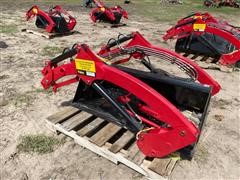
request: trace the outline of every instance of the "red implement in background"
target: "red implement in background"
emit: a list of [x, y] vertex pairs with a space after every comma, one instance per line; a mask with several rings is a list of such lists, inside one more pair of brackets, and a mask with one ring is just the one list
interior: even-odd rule
[[228, 23], [229, 22], [219, 20], [208, 13], [194, 13], [178, 21], [176, 25], [169, 29], [163, 38], [166, 42], [169, 39], [177, 39], [175, 50], [178, 52], [183, 52], [195, 54], [201, 54], [212, 57], [216, 57], [219, 63], [223, 65], [236, 65], [238, 68], [240, 65], [240, 29]]
[[38, 28], [40, 28], [47, 29], [45, 30], [49, 33], [57, 32], [55, 33], [65, 33], [71, 31], [75, 27], [76, 23], [76, 21], [74, 17], [72, 16], [66, 11], [59, 6], [55, 6], [55, 7], [49, 9], [49, 11], [45, 11], [41, 10], [38, 6], [34, 5], [26, 14], [26, 19], [29, 20], [35, 17], [36, 15], [36, 21], [35, 23]]
[[91, 11], [90, 16], [92, 21], [95, 22], [99, 21], [106, 22], [113, 24], [119, 24], [121, 21], [122, 17], [128, 19], [128, 13], [124, 9], [119, 6], [115, 6], [110, 8], [106, 6], [105, 6], [103, 2], [99, 0], [94, 0], [92, 1], [96, 4], [96, 8], [95, 8]]
[[[191, 157], [203, 126], [209, 103], [211, 96], [219, 92], [221, 86], [215, 81], [204, 71], [195, 64], [186, 58], [179, 55], [174, 52], [158, 47], [152, 45], [137, 32], [125, 36], [121, 35], [115, 40], [110, 40], [108, 44], [102, 48], [98, 55], [92, 52], [88, 46], [84, 44], [76, 44], [70, 49], [66, 49], [63, 54], [47, 62], [42, 72], [43, 76], [41, 83], [45, 90], [52, 86], [55, 92], [60, 87], [76, 82], [80, 82], [79, 83], [72, 105], [82, 110], [114, 123], [135, 133], [138, 147], [146, 156], [153, 157], [163, 157], [178, 150], [187, 154]], [[154, 68], [146, 58], [151, 58], [152, 56], [176, 65], [190, 77], [190, 79], [181, 78], [167, 73], [162, 70]], [[131, 58], [139, 60], [150, 71], [143, 71], [121, 66], [125, 62], [130, 60]], [[191, 118], [184, 115], [186, 111], [193, 112], [196, 116]], [[60, 65], [58, 64], [68, 58], [70, 61]], [[60, 79], [67, 76], [71, 76], [67, 81], [65, 77], [60, 83]], [[129, 41], [126, 45], [120, 47], [120, 44]], [[130, 57], [120, 57], [128, 55]], [[117, 45], [114, 49], [111, 48]]]

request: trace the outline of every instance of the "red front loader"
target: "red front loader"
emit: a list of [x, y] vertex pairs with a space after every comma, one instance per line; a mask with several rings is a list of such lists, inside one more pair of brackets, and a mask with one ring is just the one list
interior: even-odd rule
[[[152, 45], [137, 31], [128, 35], [121, 35], [116, 39], [111, 40], [96, 54], [85, 44], [77, 44], [57, 57], [48, 61], [42, 72], [43, 78], [41, 82], [45, 90], [52, 86], [54, 91], [63, 86], [73, 83], [78, 82], [78, 87], [75, 95], [72, 101], [72, 105], [82, 110], [114, 123], [131, 131], [136, 134], [136, 142], [139, 148], [146, 156], [153, 157], [163, 157], [177, 151], [189, 158], [193, 155], [195, 145], [197, 144], [206, 116], [209, 103], [212, 96], [218, 93], [220, 89], [220, 85], [214, 80], [203, 70], [193, 62], [186, 58], [166, 49]], [[151, 58], [156, 58], [161, 62], [168, 62], [176, 66], [188, 76], [183, 78], [166, 71], [164, 69], [154, 67], [151, 62]], [[129, 60], [141, 63], [142, 68], [133, 69], [125, 66]], [[59, 63], [69, 58], [69, 62], [63, 64]], [[186, 116], [184, 112], [191, 112], [192, 116]], [[64, 77], [72, 77], [68, 79], [59, 80]], [[144, 68], [148, 70], [143, 71]]]
[[212, 63], [219, 63], [222, 65], [226, 65], [240, 67], [240, 28], [232, 25], [225, 21], [217, 19], [208, 13], [194, 13], [178, 21], [176, 25], [169, 29], [163, 37], [164, 40], [177, 39], [175, 48], [176, 52], [182, 52], [208, 56], [213, 57], [217, 60]]
[[35, 17], [36, 15], [36, 18], [35, 25], [39, 28], [45, 29], [48, 33], [59, 33], [63, 34], [68, 32], [74, 29], [76, 22], [75, 18], [72, 16], [66, 11], [59, 6], [55, 6], [55, 7], [49, 9], [49, 11], [45, 11], [41, 10], [38, 6], [34, 5], [26, 14], [26, 17], [27, 21]]
[[96, 6], [97, 7], [93, 9], [90, 14], [91, 20], [94, 22], [107, 22], [113, 24], [119, 24], [121, 21], [122, 17], [126, 19], [128, 19], [128, 13], [124, 9], [119, 6], [118, 5], [113, 7], [109, 7], [105, 6], [103, 2], [99, 0], [93, 0]]

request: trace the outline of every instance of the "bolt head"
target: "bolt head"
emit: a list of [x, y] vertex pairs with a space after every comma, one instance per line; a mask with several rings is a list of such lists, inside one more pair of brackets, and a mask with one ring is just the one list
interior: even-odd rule
[[185, 136], [186, 134], [187, 133], [183, 130], [182, 131], [181, 130], [179, 134], [181, 135], [179, 136]]

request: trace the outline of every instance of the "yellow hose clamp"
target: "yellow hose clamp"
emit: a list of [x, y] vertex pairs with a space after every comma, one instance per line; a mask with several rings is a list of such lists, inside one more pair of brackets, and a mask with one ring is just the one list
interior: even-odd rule
[[34, 14], [37, 14], [38, 13], [38, 9], [37, 8], [33, 8], [32, 10]]
[[106, 10], [104, 9], [106, 8], [102, 7], [99, 9], [103, 12]]

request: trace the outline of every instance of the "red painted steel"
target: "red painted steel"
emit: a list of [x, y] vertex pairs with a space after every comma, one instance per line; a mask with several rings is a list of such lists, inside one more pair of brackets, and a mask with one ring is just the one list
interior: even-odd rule
[[72, 16], [66, 11], [59, 6], [56, 6], [50, 9], [48, 12], [46, 11], [41, 10], [38, 6], [34, 5], [34, 6], [30, 8], [26, 14], [26, 20], [29, 20], [33, 18], [38, 15], [39, 15], [45, 18], [47, 21], [46, 31], [49, 33], [50, 33], [54, 32], [54, 28], [56, 25], [53, 20], [52, 17], [60, 15], [61, 16], [66, 20], [67, 24], [69, 30], [73, 30], [76, 24], [76, 19]]
[[93, 2], [95, 3], [97, 7], [92, 10], [90, 14], [90, 17], [93, 22], [97, 22], [98, 18], [95, 14], [99, 12], [99, 13], [103, 13], [107, 16], [108, 20], [112, 23], [114, 23], [116, 19], [116, 15], [115, 15], [116, 13], [120, 14], [126, 19], [128, 19], [128, 15], [127, 11], [126, 11], [122, 8], [119, 6], [110, 7], [110, 8], [106, 6], [105, 6], [103, 2], [99, 0], [94, 0]]
[[[210, 33], [218, 36], [221, 37], [235, 46], [236, 50], [228, 55], [229, 54], [222, 54], [219, 61], [221, 65], [233, 65], [240, 61], [239, 53], [240, 51], [240, 29], [231, 25], [225, 21], [222, 21], [217, 19], [208, 13], [196, 13], [189, 16], [178, 21], [176, 25], [168, 30], [167, 31], [163, 38], [166, 41], [170, 39], [178, 39], [190, 36], [193, 32], [196, 35], [201, 35], [205, 33]], [[202, 25], [203, 29], [197, 29], [193, 27], [196, 25]]]
[[[104, 62], [102, 58], [91, 51], [87, 45], [83, 44], [73, 46], [77, 53], [75, 58], [70, 60], [70, 62], [60, 65], [56, 64], [52, 64], [52, 61], [48, 61], [46, 65], [42, 70], [43, 78], [41, 82], [42, 86], [46, 89], [52, 86], [55, 92], [60, 87], [74, 82], [81, 81], [90, 86], [95, 82], [104, 81], [109, 82], [125, 90], [142, 101], [138, 104], [139, 110], [149, 115], [149, 117], [153, 117], [157, 120], [167, 124], [167, 126], [162, 127], [149, 119], [139, 116], [141, 120], [149, 129], [141, 131], [137, 134], [137, 144], [139, 148], [146, 156], [155, 157], [163, 157], [182, 148], [192, 144], [196, 142], [200, 133], [197, 127], [189, 120], [171, 103], [159, 93], [147, 84], [125, 72], [122, 71]], [[153, 46], [149, 43], [138, 33], [133, 33], [133, 39], [127, 46], [129, 47], [140, 44], [153, 50], [173, 55], [180, 59], [185, 63], [190, 63], [191, 66], [195, 68], [198, 73], [199, 81], [209, 83], [210, 85], [216, 83], [203, 71], [194, 63], [181, 56], [180, 56], [173, 52]], [[90, 76], [82, 73], [77, 70], [77, 66], [76, 64], [78, 60], [94, 65], [94, 76]], [[57, 81], [64, 77], [69, 75], [74, 76], [67, 80], [58, 83]], [[119, 97], [118, 101], [124, 103], [128, 102], [128, 97]], [[134, 117], [133, 113], [129, 111], [126, 112], [130, 115]], [[215, 86], [215, 93], [218, 91]], [[137, 58], [140, 54], [135, 54]], [[115, 49], [114, 51], [119, 51], [119, 49]]]

